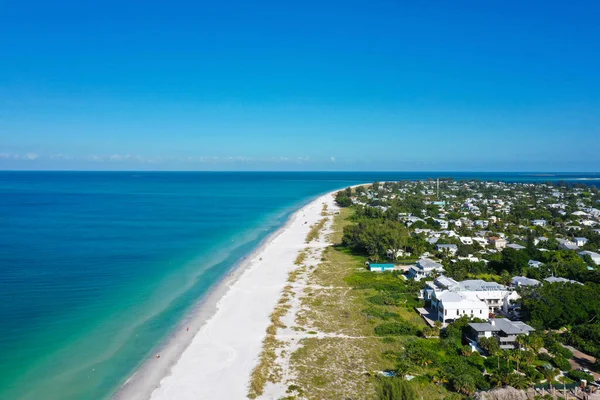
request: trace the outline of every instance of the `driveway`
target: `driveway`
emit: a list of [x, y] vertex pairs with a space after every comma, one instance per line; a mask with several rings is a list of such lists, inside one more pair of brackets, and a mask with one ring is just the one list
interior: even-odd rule
[[595, 380], [600, 379], [600, 374], [592, 371], [592, 368], [596, 360], [593, 356], [588, 355], [576, 349], [571, 346], [562, 345], [572, 351], [574, 356], [569, 361], [571, 365], [572, 369], [585, 368], [590, 370]]

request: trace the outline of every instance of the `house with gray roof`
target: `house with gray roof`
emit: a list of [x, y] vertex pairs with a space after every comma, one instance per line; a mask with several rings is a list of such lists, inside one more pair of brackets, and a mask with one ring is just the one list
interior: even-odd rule
[[456, 254], [458, 250], [458, 246], [455, 244], [438, 244], [440, 243], [436, 244], [436, 250], [440, 252], [445, 253], [452, 255]]
[[515, 287], [537, 286], [540, 284], [540, 281], [522, 276], [516, 276], [512, 278], [512, 286]]
[[594, 263], [598, 265], [600, 265], [600, 254], [592, 251], [582, 251], [578, 253], [581, 256], [589, 255]]
[[550, 276], [552, 277], [545, 278], [545, 281], [549, 283], [570, 283], [583, 285], [583, 284], [579, 282], [574, 280], [570, 280], [562, 277], [558, 277]]
[[418, 281], [422, 279], [433, 275], [437, 273], [442, 273], [445, 271], [443, 265], [428, 258], [422, 258], [417, 262], [415, 266], [411, 267], [408, 273], [407, 277]]
[[477, 343], [484, 337], [488, 338], [493, 337], [498, 339], [501, 349], [514, 349], [518, 348], [516, 341], [518, 335], [529, 335], [529, 333], [535, 331], [534, 328], [520, 321], [512, 321], [502, 318], [490, 318], [488, 322], [480, 323], [469, 323], [470, 330], [467, 334], [467, 338]]

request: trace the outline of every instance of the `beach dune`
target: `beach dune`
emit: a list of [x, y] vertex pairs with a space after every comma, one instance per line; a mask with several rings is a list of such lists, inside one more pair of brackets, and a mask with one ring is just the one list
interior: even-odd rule
[[243, 399], [247, 397], [251, 372], [258, 362], [267, 328], [270, 324], [270, 316], [279, 299], [288, 277], [288, 273], [295, 268], [294, 262], [299, 252], [306, 247], [305, 239], [312, 226], [320, 220], [324, 202], [331, 208], [335, 199], [330, 193], [318, 198], [292, 215], [284, 227], [273, 235], [256, 251], [226, 280], [217, 287], [180, 328], [157, 355], [148, 361], [123, 387], [114, 398], [121, 399], [184, 400], [191, 399]]

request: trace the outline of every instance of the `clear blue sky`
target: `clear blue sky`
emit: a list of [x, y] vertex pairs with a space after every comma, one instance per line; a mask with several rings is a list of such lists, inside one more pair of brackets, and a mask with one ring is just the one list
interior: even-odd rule
[[22, 169], [369, 170], [600, 171], [600, 1], [421, 0], [321, 1], [168, 1], [0, 0], [0, 169]]

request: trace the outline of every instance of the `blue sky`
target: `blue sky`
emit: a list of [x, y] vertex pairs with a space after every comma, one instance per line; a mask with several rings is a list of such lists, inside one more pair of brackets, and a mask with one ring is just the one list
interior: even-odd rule
[[0, 2], [0, 169], [304, 170], [405, 170], [600, 171], [600, 3], [596, 1], [345, 1], [221, 1], [217, 2], [189, 1], [25, 1], [7, 0]]

